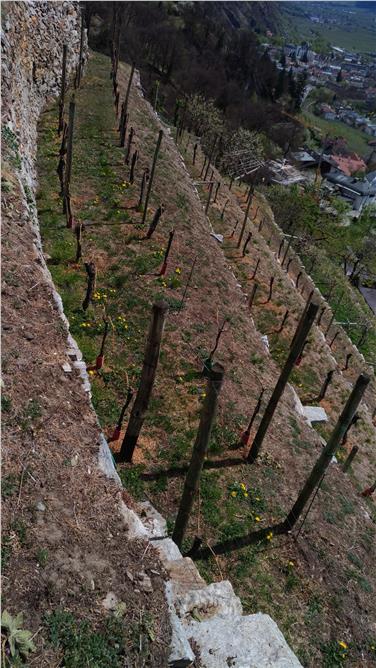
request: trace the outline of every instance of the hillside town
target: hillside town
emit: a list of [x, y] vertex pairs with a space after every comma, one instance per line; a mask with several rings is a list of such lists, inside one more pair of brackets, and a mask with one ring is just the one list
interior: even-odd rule
[[[375, 105], [376, 83], [376, 52], [364, 55], [333, 46], [329, 54], [315, 53], [307, 42], [303, 42], [299, 45], [288, 43], [281, 47], [263, 44], [280, 71], [288, 71], [294, 78], [305, 77], [305, 87], [302, 99], [302, 112], [306, 109], [312, 110], [317, 118], [337, 122], [335, 128], [336, 134], [334, 138], [322, 132], [321, 146], [314, 150], [307, 146], [300, 147], [301, 150], [287, 153], [282, 160], [269, 161], [267, 181], [288, 186], [295, 183], [316, 182], [318, 175], [323, 178], [322, 187], [322, 196], [334, 194], [342, 198], [348, 205], [350, 218], [357, 218], [365, 206], [376, 204], [376, 109]], [[342, 136], [338, 122], [355, 129], [364, 134], [368, 149], [362, 156], [348, 149], [346, 138]]]

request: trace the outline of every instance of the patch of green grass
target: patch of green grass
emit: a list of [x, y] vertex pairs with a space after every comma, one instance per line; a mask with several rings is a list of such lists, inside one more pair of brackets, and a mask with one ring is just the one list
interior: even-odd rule
[[51, 614], [45, 616], [44, 621], [47, 630], [49, 642], [60, 649], [63, 655], [63, 663], [66, 668], [83, 668], [83, 666], [92, 666], [96, 668], [119, 668], [124, 665], [125, 640], [122, 620], [112, 616], [107, 619], [101, 630], [91, 628], [89, 623], [85, 621], [78, 621], [71, 613], [64, 610], [56, 610]]
[[144, 468], [142, 465], [136, 466], [133, 465], [132, 468], [127, 468], [119, 467], [118, 472], [124, 487], [134, 498], [139, 500], [144, 498], [144, 482], [140, 476]]
[[9, 474], [2, 477], [1, 482], [1, 497], [4, 499], [13, 495], [17, 491], [19, 483], [18, 478], [15, 474]]
[[21, 519], [17, 518], [13, 522], [11, 526], [12, 529], [16, 534], [18, 538], [19, 542], [22, 547], [26, 546], [28, 541], [27, 538], [27, 526], [25, 522]]
[[38, 563], [41, 567], [45, 567], [48, 561], [49, 555], [49, 553], [47, 549], [43, 548], [38, 548], [36, 555], [36, 559]]
[[312, 126], [320, 129], [324, 135], [329, 134], [330, 137], [337, 137], [342, 136], [348, 142], [348, 146], [350, 150], [354, 151], [362, 156], [366, 154], [369, 150], [368, 143], [368, 135], [339, 121], [330, 121], [306, 111], [302, 115], [304, 120]]
[[222, 491], [219, 479], [219, 473], [204, 471], [201, 477], [200, 485], [201, 495], [201, 510], [204, 517], [210, 526], [217, 527], [221, 520], [221, 508], [219, 503], [222, 498]]
[[[321, 650], [322, 654], [323, 662], [322, 664], [323, 668], [334, 668], [343, 665], [346, 660], [348, 653], [347, 644], [342, 641], [338, 641], [334, 640], [321, 645]], [[345, 647], [341, 646], [340, 642], [344, 643]]]
[[10, 412], [12, 403], [10, 398], [7, 397], [2, 394], [1, 399], [1, 411], [4, 412]]
[[10, 536], [4, 533], [3, 530], [1, 538], [1, 566], [3, 571], [6, 569], [9, 563], [12, 552], [12, 540]]

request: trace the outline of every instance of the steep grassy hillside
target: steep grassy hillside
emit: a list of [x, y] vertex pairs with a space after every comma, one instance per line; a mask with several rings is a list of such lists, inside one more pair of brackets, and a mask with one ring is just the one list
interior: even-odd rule
[[[104, 430], [111, 435], [129, 384], [137, 388], [152, 302], [163, 297], [170, 305], [153, 396], [133, 465], [118, 466], [125, 486], [136, 498], [151, 498], [172, 528], [182, 489], [182, 477], [173, 470], [189, 460], [206, 386], [202, 374], [203, 363], [214, 344], [218, 325], [227, 317], [228, 323], [215, 358], [225, 366], [226, 374], [208, 459], [220, 461], [246, 454], [247, 448], [232, 451], [251, 416], [262, 386], [268, 399], [287, 351], [290, 338], [304, 302], [275, 259], [272, 250], [255, 228], [250, 254], [243, 261], [229, 236], [234, 222], [244, 216], [244, 192], [240, 187], [231, 195], [224, 183], [208, 221], [202, 207], [208, 191], [198, 182], [202, 161], [192, 170], [192, 143], [188, 144], [185, 164], [175, 143], [175, 130], [166, 125], [146, 224], [162, 202], [166, 208], [153, 238], [146, 240], [138, 204], [140, 181], [144, 167], [149, 167], [161, 124], [135, 84], [131, 89], [129, 126], [135, 130], [134, 148], [140, 152], [134, 185], [129, 183], [129, 166], [124, 164], [124, 150], [120, 148], [111, 90], [110, 61], [92, 52], [83, 86], [77, 93], [72, 193], [75, 220], [85, 224], [83, 235], [83, 260], [93, 260], [99, 270], [94, 304], [84, 313], [81, 307], [87, 281], [83, 264], [75, 262], [75, 238], [64, 226], [56, 172], [58, 141], [56, 135], [56, 106], [45, 114], [40, 127], [39, 171], [40, 187], [38, 202], [44, 245], [53, 278], [62, 296], [70, 326], [88, 364], [93, 364], [100, 347], [104, 311], [112, 320], [103, 369], [91, 375], [94, 403]], [[199, 564], [203, 574], [210, 580], [229, 576], [248, 613], [260, 610], [272, 615], [305, 666], [371, 665], [375, 644], [370, 620], [375, 609], [372, 563], [375, 548], [374, 503], [358, 496], [368, 478], [375, 432], [364, 404], [361, 425], [347, 445], [361, 441], [362, 449], [358, 467], [351, 476], [344, 476], [338, 465], [332, 464], [301, 533], [281, 539], [272, 537], [253, 547]], [[320, 437], [297, 413], [292, 388], [287, 389], [275, 416], [260, 459], [251, 467], [244, 463], [205, 470], [184, 546], [189, 547], [196, 533], [209, 545], [284, 518], [322, 447]], [[319, 330], [314, 329], [303, 364], [294, 373], [294, 386], [301, 398], [318, 389], [330, 363], [336, 364]], [[271, 304], [264, 308], [259, 304], [251, 316], [247, 308], [248, 272], [257, 257], [256, 248], [262, 259], [260, 297], [265, 295], [271, 271], [276, 275], [276, 291]], [[358, 359], [345, 377], [339, 370], [326, 404], [332, 426], [346, 398], [360, 363]], [[278, 325], [287, 305], [292, 315], [283, 336], [270, 335], [270, 354], [260, 336]], [[157, 277], [171, 227], [176, 230], [166, 277]], [[123, 99], [130, 69], [122, 63], [119, 82]], [[225, 197], [232, 199], [224, 223], [219, 216]], [[210, 219], [216, 231], [227, 234], [222, 246], [211, 234]], [[184, 304], [182, 298], [195, 260], [194, 269]]]

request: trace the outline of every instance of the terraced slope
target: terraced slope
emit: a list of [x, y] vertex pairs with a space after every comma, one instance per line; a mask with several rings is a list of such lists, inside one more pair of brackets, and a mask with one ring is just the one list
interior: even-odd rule
[[[205, 384], [201, 374], [203, 362], [214, 343], [218, 322], [229, 321], [215, 357], [227, 369], [218, 418], [210, 449], [210, 458], [221, 459], [235, 456], [232, 448], [248, 421], [263, 386], [267, 397], [274, 386], [292, 328], [292, 319], [285, 337], [272, 341], [270, 355], [246, 306], [243, 264], [238, 264], [228, 240], [224, 249], [212, 235], [200, 198], [168, 128], [163, 125], [164, 135], [147, 223], [160, 203], [166, 207], [162, 220], [151, 240], [146, 240], [137, 206], [141, 173], [150, 163], [161, 124], [142, 95], [139, 86], [132, 87], [129, 111], [139, 157], [135, 183], [128, 184], [129, 166], [124, 165], [124, 151], [119, 147], [109, 74], [109, 60], [92, 53], [84, 83], [77, 96], [72, 193], [75, 219], [85, 224], [83, 239], [84, 260], [93, 260], [99, 268], [95, 304], [84, 314], [81, 307], [87, 281], [82, 263], [75, 263], [75, 239], [64, 226], [56, 174], [56, 108], [51, 108], [41, 123], [39, 161], [40, 190], [38, 200], [45, 251], [53, 278], [61, 293], [71, 329], [88, 363], [93, 363], [99, 351], [105, 306], [112, 323], [103, 370], [91, 376], [94, 402], [102, 425], [111, 434], [129, 385], [137, 386], [152, 303], [162, 296], [170, 305], [153, 399], [133, 465], [118, 467], [126, 488], [138, 498], [149, 497], [172, 526], [183, 481], [170, 470], [188, 460], [197, 425]], [[305, 665], [335, 665], [332, 658], [346, 653], [350, 665], [371, 665], [373, 632], [370, 620], [374, 611], [372, 560], [374, 553], [374, 504], [360, 498], [357, 486], [370, 481], [362, 467], [357, 478], [345, 477], [337, 465], [332, 465], [299, 538], [276, 539], [200, 565], [202, 574], [210, 580], [230, 578], [246, 612], [266, 611], [274, 618]], [[284, 518], [321, 447], [320, 437], [297, 412], [294, 391], [289, 387], [280, 403], [259, 461], [251, 467], [243, 464], [204, 473], [186, 545], [198, 531], [208, 544]], [[274, 325], [288, 303], [296, 320], [303, 303], [273, 257], [262, 238], [254, 234], [265, 261], [260, 283], [266, 283], [271, 267], [276, 275], [278, 305], [259, 311], [254, 320], [263, 332]], [[307, 391], [321, 379], [321, 364], [334, 363], [318, 331], [310, 338], [309, 355], [295, 374], [296, 389]], [[345, 379], [339, 373], [327, 406], [333, 422], [349, 391], [353, 370]], [[365, 405], [362, 431], [363, 465], [369, 465], [374, 430]], [[157, 278], [168, 233], [174, 226], [175, 234], [167, 277]], [[186, 301], [181, 309], [181, 300], [195, 257], [196, 261]], [[120, 82], [123, 96], [130, 68], [122, 64]], [[231, 210], [233, 219], [241, 215], [235, 198]], [[145, 480], [145, 473], [158, 473], [153, 480]], [[218, 233], [218, 217], [212, 216]], [[350, 646], [345, 650], [338, 641]]]

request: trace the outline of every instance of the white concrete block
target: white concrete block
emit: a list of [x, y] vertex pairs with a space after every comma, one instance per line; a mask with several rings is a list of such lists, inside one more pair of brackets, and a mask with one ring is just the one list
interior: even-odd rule
[[304, 406], [303, 409], [306, 420], [311, 424], [314, 422], [327, 422], [328, 418], [326, 412], [323, 407], [317, 406], [318, 407], [312, 406]]
[[251, 668], [302, 668], [301, 664], [287, 644], [282, 634], [275, 623], [268, 615], [258, 613], [244, 617], [217, 617], [201, 622], [193, 621], [185, 628], [189, 639], [193, 639], [199, 645], [202, 665], [206, 668]]

